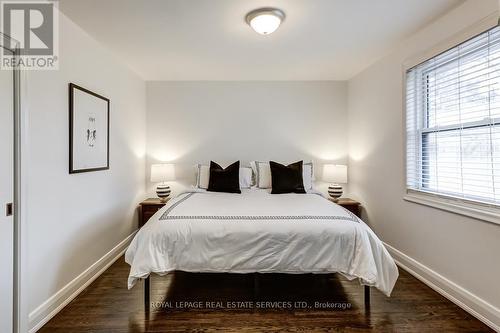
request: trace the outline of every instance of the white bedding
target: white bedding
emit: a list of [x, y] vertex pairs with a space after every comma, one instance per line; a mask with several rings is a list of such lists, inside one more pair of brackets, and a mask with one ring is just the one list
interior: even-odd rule
[[172, 200], [160, 210], [141, 228], [126, 251], [125, 260], [131, 267], [127, 287], [132, 288], [139, 278], [145, 278], [152, 272], [162, 275], [175, 270], [191, 272], [223, 272], [246, 273], [255, 272], [268, 273], [321, 273], [338, 272], [350, 279], [359, 278], [362, 284], [376, 287], [389, 297], [398, 276], [397, 267], [382, 243], [369, 227], [347, 210], [315, 194], [270, 194], [268, 189], [248, 189], [236, 194], [195, 191], [182, 194]]

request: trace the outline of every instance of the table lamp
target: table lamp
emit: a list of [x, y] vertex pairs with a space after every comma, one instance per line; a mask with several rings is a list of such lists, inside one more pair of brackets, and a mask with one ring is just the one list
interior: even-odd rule
[[332, 184], [328, 188], [328, 194], [332, 197], [333, 201], [337, 201], [342, 196], [343, 192], [343, 187], [338, 184], [343, 184], [347, 183], [347, 165], [341, 165], [325, 164], [323, 171], [323, 180]]
[[169, 196], [171, 192], [170, 187], [164, 182], [175, 180], [175, 172], [173, 164], [151, 164], [151, 182], [158, 183], [156, 190], [156, 193], [162, 202], [165, 202]]

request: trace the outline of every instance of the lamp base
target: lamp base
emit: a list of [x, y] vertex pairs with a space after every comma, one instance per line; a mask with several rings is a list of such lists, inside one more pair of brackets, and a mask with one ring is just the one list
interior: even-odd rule
[[162, 202], [165, 202], [170, 195], [171, 191], [170, 187], [169, 186], [164, 184], [161, 184], [157, 186], [156, 191], [157, 196], [159, 197]]
[[328, 187], [328, 193], [334, 202], [338, 201], [338, 199], [342, 196], [343, 192], [343, 189], [341, 185], [335, 184], [333, 184]]

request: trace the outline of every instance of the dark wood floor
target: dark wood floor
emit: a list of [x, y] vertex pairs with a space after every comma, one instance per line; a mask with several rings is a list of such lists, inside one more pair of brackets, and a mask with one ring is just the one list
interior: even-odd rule
[[[223, 274], [192, 274], [180, 272], [163, 277], [153, 276], [151, 284], [153, 306], [149, 314], [145, 313], [143, 305], [143, 284], [139, 283], [130, 291], [125, 288], [129, 268], [122, 257], [38, 332], [104, 332], [108, 333], [129, 332], [179, 332], [184, 331], [207, 332], [395, 332], [493, 332], [489, 328], [402, 270], [391, 299], [386, 297], [376, 290], [372, 290], [371, 306], [369, 310], [363, 305], [363, 289], [357, 281], [350, 281], [340, 276], [263, 274], [259, 277], [256, 291], [253, 275]], [[337, 308], [324, 309], [320, 306], [333, 306]]]

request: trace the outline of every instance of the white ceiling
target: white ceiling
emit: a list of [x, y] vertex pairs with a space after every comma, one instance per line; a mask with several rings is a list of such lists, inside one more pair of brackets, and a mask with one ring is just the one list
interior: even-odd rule
[[[106, 46], [146, 80], [341, 80], [348, 79], [387, 53], [403, 39], [459, 4], [460, 0], [245, 0], [60, 0], [60, 8], [69, 17], [95, 38]], [[286, 20], [273, 35], [263, 36], [256, 33], [243, 21], [247, 12], [263, 6], [278, 7], [286, 13]]]

